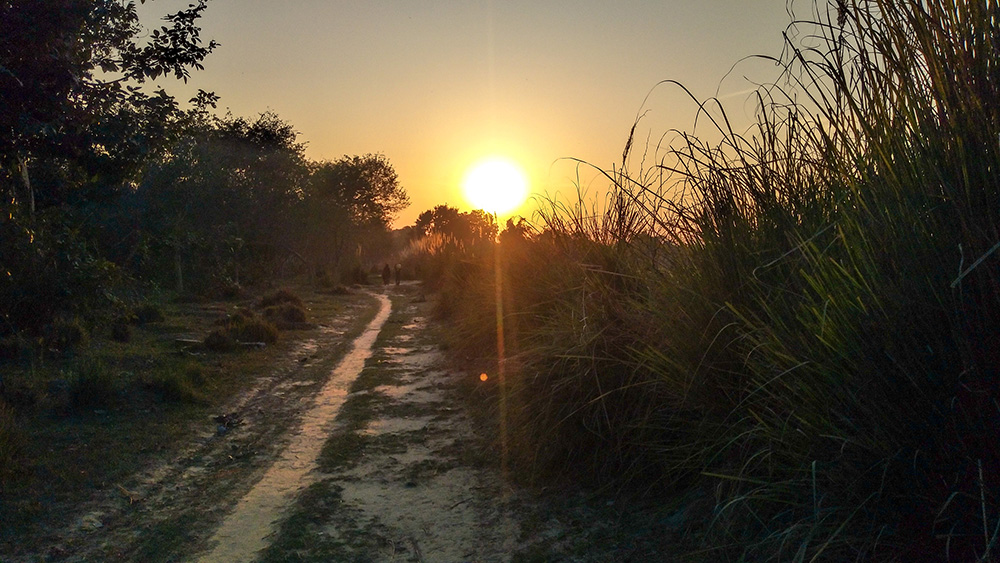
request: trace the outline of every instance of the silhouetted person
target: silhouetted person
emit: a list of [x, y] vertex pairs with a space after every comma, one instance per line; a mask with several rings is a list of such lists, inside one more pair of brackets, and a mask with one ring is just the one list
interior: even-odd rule
[[384, 285], [388, 285], [391, 277], [391, 273], [390, 266], [386, 263], [382, 271], [382, 277]]
[[399, 262], [395, 266], [395, 284], [397, 287], [400, 283], [401, 279], [401, 272], [402, 266]]

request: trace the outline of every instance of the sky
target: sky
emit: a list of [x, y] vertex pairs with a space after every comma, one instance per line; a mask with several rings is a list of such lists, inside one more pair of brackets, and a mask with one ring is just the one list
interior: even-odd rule
[[[641, 113], [635, 143], [653, 142], [671, 129], [691, 130], [697, 107], [679, 88], [657, 83], [676, 79], [700, 99], [718, 95], [735, 121], [748, 122], [755, 109], [747, 97], [754, 84], [774, 78], [774, 63], [746, 56], [781, 54], [784, 31], [790, 21], [785, 0], [365, 0], [211, 0], [200, 22], [203, 40], [213, 39], [222, 44], [186, 84], [163, 78], [156, 83], [180, 99], [188, 99], [200, 88], [220, 95], [219, 110], [250, 118], [270, 110], [294, 126], [311, 160], [335, 160], [343, 156], [380, 153], [388, 157], [412, 203], [396, 217], [395, 228], [412, 224], [418, 214], [441, 203], [469, 210], [461, 189], [462, 176], [475, 161], [498, 154], [518, 162], [526, 171], [532, 192], [558, 198], [574, 192], [577, 184], [590, 193], [604, 188], [594, 167], [606, 170], [618, 165], [631, 127]], [[145, 25], [160, 26], [159, 16], [186, 7], [190, 0], [154, 0], [139, 6]], [[530, 218], [531, 202], [516, 211]]]

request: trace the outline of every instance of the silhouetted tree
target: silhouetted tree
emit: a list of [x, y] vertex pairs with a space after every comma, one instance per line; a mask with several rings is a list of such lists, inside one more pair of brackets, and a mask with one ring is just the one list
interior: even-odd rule
[[399, 183], [396, 173], [385, 156], [378, 154], [369, 154], [362, 156], [346, 156], [334, 162], [322, 162], [315, 165], [305, 194], [300, 206], [300, 214], [304, 228], [303, 239], [305, 253], [319, 266], [331, 263], [336, 270], [344, 266], [343, 259], [350, 257], [359, 262], [384, 251], [384, 247], [391, 244], [390, 224], [395, 214], [409, 204], [409, 198]]
[[[162, 90], [143, 91], [143, 82], [169, 73], [183, 80], [217, 44], [202, 45], [196, 21], [206, 6], [203, 0], [165, 18], [167, 25], [143, 37], [134, 3], [117, 0], [0, 0], [0, 194], [0, 262], [4, 266], [0, 276], [0, 332], [40, 326], [59, 311], [79, 312], [107, 299], [121, 272], [100, 248], [114, 238], [114, 204], [119, 196], [134, 188], [147, 160], [169, 144], [179, 112], [176, 101]], [[201, 97], [212, 101], [215, 96], [202, 92]]]

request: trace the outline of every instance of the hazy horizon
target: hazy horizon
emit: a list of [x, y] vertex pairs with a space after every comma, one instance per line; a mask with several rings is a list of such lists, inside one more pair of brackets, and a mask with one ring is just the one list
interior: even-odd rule
[[[382, 153], [390, 160], [413, 203], [396, 218], [395, 227], [410, 225], [419, 213], [441, 203], [470, 209], [460, 190], [461, 177], [474, 161], [492, 155], [504, 155], [520, 163], [527, 172], [533, 193], [571, 191], [576, 172], [574, 158], [606, 169], [617, 163], [630, 129], [640, 111], [647, 111], [636, 132], [636, 143], [659, 139], [669, 128], [690, 129], [696, 108], [677, 87], [659, 86], [643, 107], [643, 100], [660, 80], [679, 80], [701, 100], [718, 94], [736, 120], [747, 118], [754, 109], [743, 101], [753, 85], [774, 75], [773, 65], [764, 61], [740, 60], [753, 54], [778, 55], [789, 18], [784, 1], [757, 5], [731, 0], [688, 2], [493, 2], [422, 1], [336, 2], [299, 1], [279, 4], [260, 0], [212, 0], [199, 23], [203, 39], [222, 43], [185, 85], [164, 78], [155, 83], [185, 101], [201, 88], [220, 95], [219, 112], [251, 117], [272, 110], [296, 128], [311, 160], [334, 160], [344, 155]], [[188, 0], [159, 0], [139, 6], [145, 26], [159, 25], [158, 17], [185, 7]], [[584, 168], [579, 181], [588, 186], [596, 174]]]

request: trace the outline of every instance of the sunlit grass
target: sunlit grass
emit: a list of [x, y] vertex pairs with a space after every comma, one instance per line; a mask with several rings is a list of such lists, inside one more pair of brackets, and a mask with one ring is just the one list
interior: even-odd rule
[[[606, 173], [613, 193], [603, 205], [550, 203], [535, 233], [504, 238], [503, 296], [511, 452], [522, 476], [579, 477], [599, 485], [661, 493], [698, 490], [687, 526], [709, 560], [991, 559], [1000, 527], [1000, 417], [995, 380], [1000, 359], [1000, 286], [995, 253], [1000, 235], [1000, 68], [996, 56], [1000, 8], [982, 3], [874, 3], [817, 4], [811, 21], [798, 21], [781, 61], [786, 71], [780, 84], [760, 88], [758, 122], [749, 132], [735, 132], [717, 110], [700, 115], [716, 126], [721, 143], [681, 133], [671, 145], [647, 147], [641, 165], [633, 171], [627, 148], [621, 167]], [[493, 351], [495, 273], [485, 258], [450, 277], [447, 312], [454, 317], [457, 353]]]

